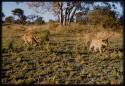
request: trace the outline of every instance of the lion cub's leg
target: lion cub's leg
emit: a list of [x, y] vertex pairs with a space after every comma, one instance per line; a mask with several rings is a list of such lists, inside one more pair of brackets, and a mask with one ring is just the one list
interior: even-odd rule
[[91, 42], [89, 49], [89, 51], [94, 47], [92, 43]]
[[35, 44], [35, 46], [39, 45], [39, 42], [37, 38], [36, 39], [36, 35], [35, 37], [34, 35], [32, 39]]
[[99, 48], [99, 52], [102, 53], [101, 49], [103, 45], [104, 46], [107, 46], [106, 42], [105, 44], [101, 39], [100, 41]]
[[26, 35], [23, 35], [23, 41], [24, 41], [23, 45], [26, 46], [24, 45], [29, 45], [29, 43], [26, 37]]
[[105, 43], [104, 44], [102, 40], [99, 40], [98, 48], [100, 53], [102, 53], [102, 49], [101, 51], [103, 45], [107, 45]]
[[[103, 42], [102, 42], [102, 46], [105, 46], [106, 48], [107, 44]], [[105, 50], [105, 49], [104, 48], [104, 50]]]
[[31, 44], [32, 46], [33, 42], [32, 36], [27, 36], [27, 41], [30, 46]]
[[100, 53], [102, 53], [101, 48], [101, 46], [98, 48]]
[[31, 35], [28, 35], [26, 33], [23, 37], [24, 44], [22, 45], [32, 45], [33, 44], [33, 40]]
[[94, 46], [94, 51], [97, 52], [97, 48], [98, 47]]

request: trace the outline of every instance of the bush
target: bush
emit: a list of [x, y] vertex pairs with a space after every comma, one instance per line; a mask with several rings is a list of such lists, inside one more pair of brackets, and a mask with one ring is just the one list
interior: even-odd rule
[[38, 17], [35, 21], [36, 24], [45, 24], [45, 22], [42, 17]]
[[116, 15], [115, 17], [115, 12], [110, 10], [111, 9], [96, 9], [95, 11], [88, 13], [88, 15], [89, 23], [92, 24], [96, 25], [99, 24], [103, 25], [107, 27], [107, 26], [111, 27], [115, 25], [117, 22]]
[[50, 23], [55, 23], [56, 21], [50, 19], [49, 22]]
[[17, 24], [21, 24], [21, 21], [18, 19], [14, 21], [16, 25]]
[[57, 27], [58, 26], [60, 25], [57, 23], [49, 23], [49, 29], [53, 29]]
[[14, 17], [10, 16], [8, 16], [7, 18], [6, 16], [5, 22], [8, 23], [13, 23], [14, 21]]
[[40, 33], [40, 37], [39, 35], [41, 42], [49, 41], [50, 32], [47, 30], [42, 31]]

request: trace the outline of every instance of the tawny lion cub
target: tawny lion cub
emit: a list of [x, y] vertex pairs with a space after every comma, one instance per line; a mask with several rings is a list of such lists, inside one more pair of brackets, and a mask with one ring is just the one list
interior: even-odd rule
[[90, 42], [89, 52], [93, 47], [94, 49], [94, 50], [96, 53], [98, 49], [101, 54], [103, 52], [101, 50], [102, 46], [107, 46], [107, 44], [106, 44], [100, 39], [92, 39], [91, 44]]
[[29, 32], [29, 33], [24, 34], [22, 38], [24, 42], [24, 45], [32, 45], [34, 41], [36, 47], [37, 44], [38, 46], [38, 41], [35, 35], [36, 34], [33, 34]]

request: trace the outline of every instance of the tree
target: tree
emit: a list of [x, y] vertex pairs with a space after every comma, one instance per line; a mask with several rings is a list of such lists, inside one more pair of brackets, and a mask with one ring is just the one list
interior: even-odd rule
[[13, 23], [14, 21], [14, 17], [13, 16], [9, 16], [5, 18], [5, 22], [8, 23]]
[[14, 8], [16, 9], [12, 10], [13, 14], [14, 15], [18, 16], [20, 20], [20, 21], [23, 25], [25, 23], [27, 18], [24, 14], [24, 10], [23, 10], [20, 8]]
[[33, 21], [34, 19], [40, 17], [37, 15], [28, 15], [27, 18], [28, 19]]
[[59, 2], [53, 3], [53, 10], [54, 12], [58, 17], [60, 21], [60, 24], [63, 25], [70, 24], [68, 23], [72, 22], [74, 16], [76, 11], [80, 6], [80, 2], [78, 1], [74, 1], [76, 2]]
[[37, 10], [35, 11], [39, 11], [37, 9], [41, 7], [43, 10], [43, 8], [48, 9], [52, 11], [53, 11], [53, 13], [57, 15], [60, 21], [61, 26], [62, 25], [65, 25], [68, 20], [70, 23], [76, 10], [76, 7], [74, 10], [75, 5], [77, 8], [79, 6], [79, 2], [78, 1], [76, 2], [40, 2], [42, 3], [38, 2], [32, 3], [33, 2], [28, 2], [28, 6], [32, 8], [35, 8]]
[[54, 23], [57, 22], [51, 19], [49, 19], [49, 23]]
[[20, 20], [18, 19], [13, 22], [16, 24], [21, 24]]
[[24, 15], [24, 11], [20, 8], [14, 8], [16, 9], [12, 10], [13, 14], [14, 15], [18, 16], [20, 18], [20, 20], [23, 15]]
[[36, 24], [44, 24], [45, 22], [42, 17], [38, 17], [35, 21]]
[[25, 24], [27, 19], [27, 16], [23, 15], [20, 20], [22, 24]]
[[97, 9], [93, 11], [88, 13], [88, 17], [89, 21], [91, 24], [96, 24], [94, 25], [98, 24], [111, 27], [115, 25], [115, 23], [116, 25], [118, 21], [117, 20], [116, 15], [115, 17], [115, 12], [110, 10], [111, 9], [103, 8], [105, 9], [100, 8], [102, 9]]
[[32, 23], [29, 21], [27, 21], [27, 24], [30, 25]]
[[75, 21], [80, 23], [85, 24], [88, 22], [87, 13], [88, 12], [79, 12], [75, 14], [76, 16], [76, 17]]
[[[58, 16], [60, 24], [62, 25], [66, 25], [66, 24], [71, 22], [75, 19], [73, 18], [77, 15], [75, 15], [77, 12], [79, 10], [83, 12], [85, 11], [87, 12], [89, 11], [91, 6], [93, 7], [97, 5], [93, 4], [97, 2], [90, 1], [86, 2], [77, 1], [74, 1], [70, 2], [28, 2], [27, 5], [32, 8], [36, 10], [37, 12], [40, 11], [44, 11], [39, 9], [46, 9], [51, 10], [54, 14]], [[109, 8], [111, 8], [111, 4], [110, 4], [107, 2], [101, 2], [107, 6]], [[114, 2], [112, 3], [116, 3], [118, 2]]]

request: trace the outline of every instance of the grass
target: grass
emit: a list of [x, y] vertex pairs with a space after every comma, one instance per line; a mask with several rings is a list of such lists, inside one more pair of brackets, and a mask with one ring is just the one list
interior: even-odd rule
[[[62, 27], [55, 24], [56, 25], [51, 25], [48, 29], [48, 25], [38, 26], [38, 36], [42, 39], [44, 38], [43, 35], [45, 36], [48, 31], [50, 32], [50, 38], [49, 42], [42, 43], [40, 46], [36, 47], [31, 46], [26, 48], [27, 47], [22, 46], [23, 41], [22, 43], [21, 37], [28, 27], [29, 26], [13, 25], [7, 26], [3, 26], [2, 33], [2, 83], [5, 84], [59, 84], [110, 84], [119, 84], [123, 83], [123, 48], [122, 46], [123, 42], [122, 35], [122, 31], [118, 31], [116, 36], [115, 34], [112, 38], [111, 38], [108, 46], [102, 54], [99, 53], [89, 52], [84, 44], [84, 39], [82, 39], [83, 35], [89, 33], [87, 32], [91, 32], [95, 33], [102, 30], [103, 32], [103, 28], [99, 29], [99, 30], [94, 27], [95, 26], [90, 26], [77, 24], [73, 24], [69, 26], [66, 26]], [[81, 37], [79, 38], [81, 39], [77, 39], [77, 36]], [[10, 49], [10, 44], [12, 44]], [[23, 26], [23, 30], [21, 29]], [[53, 31], [57, 31], [56, 33]], [[10, 50], [12, 48], [11, 52]]]

